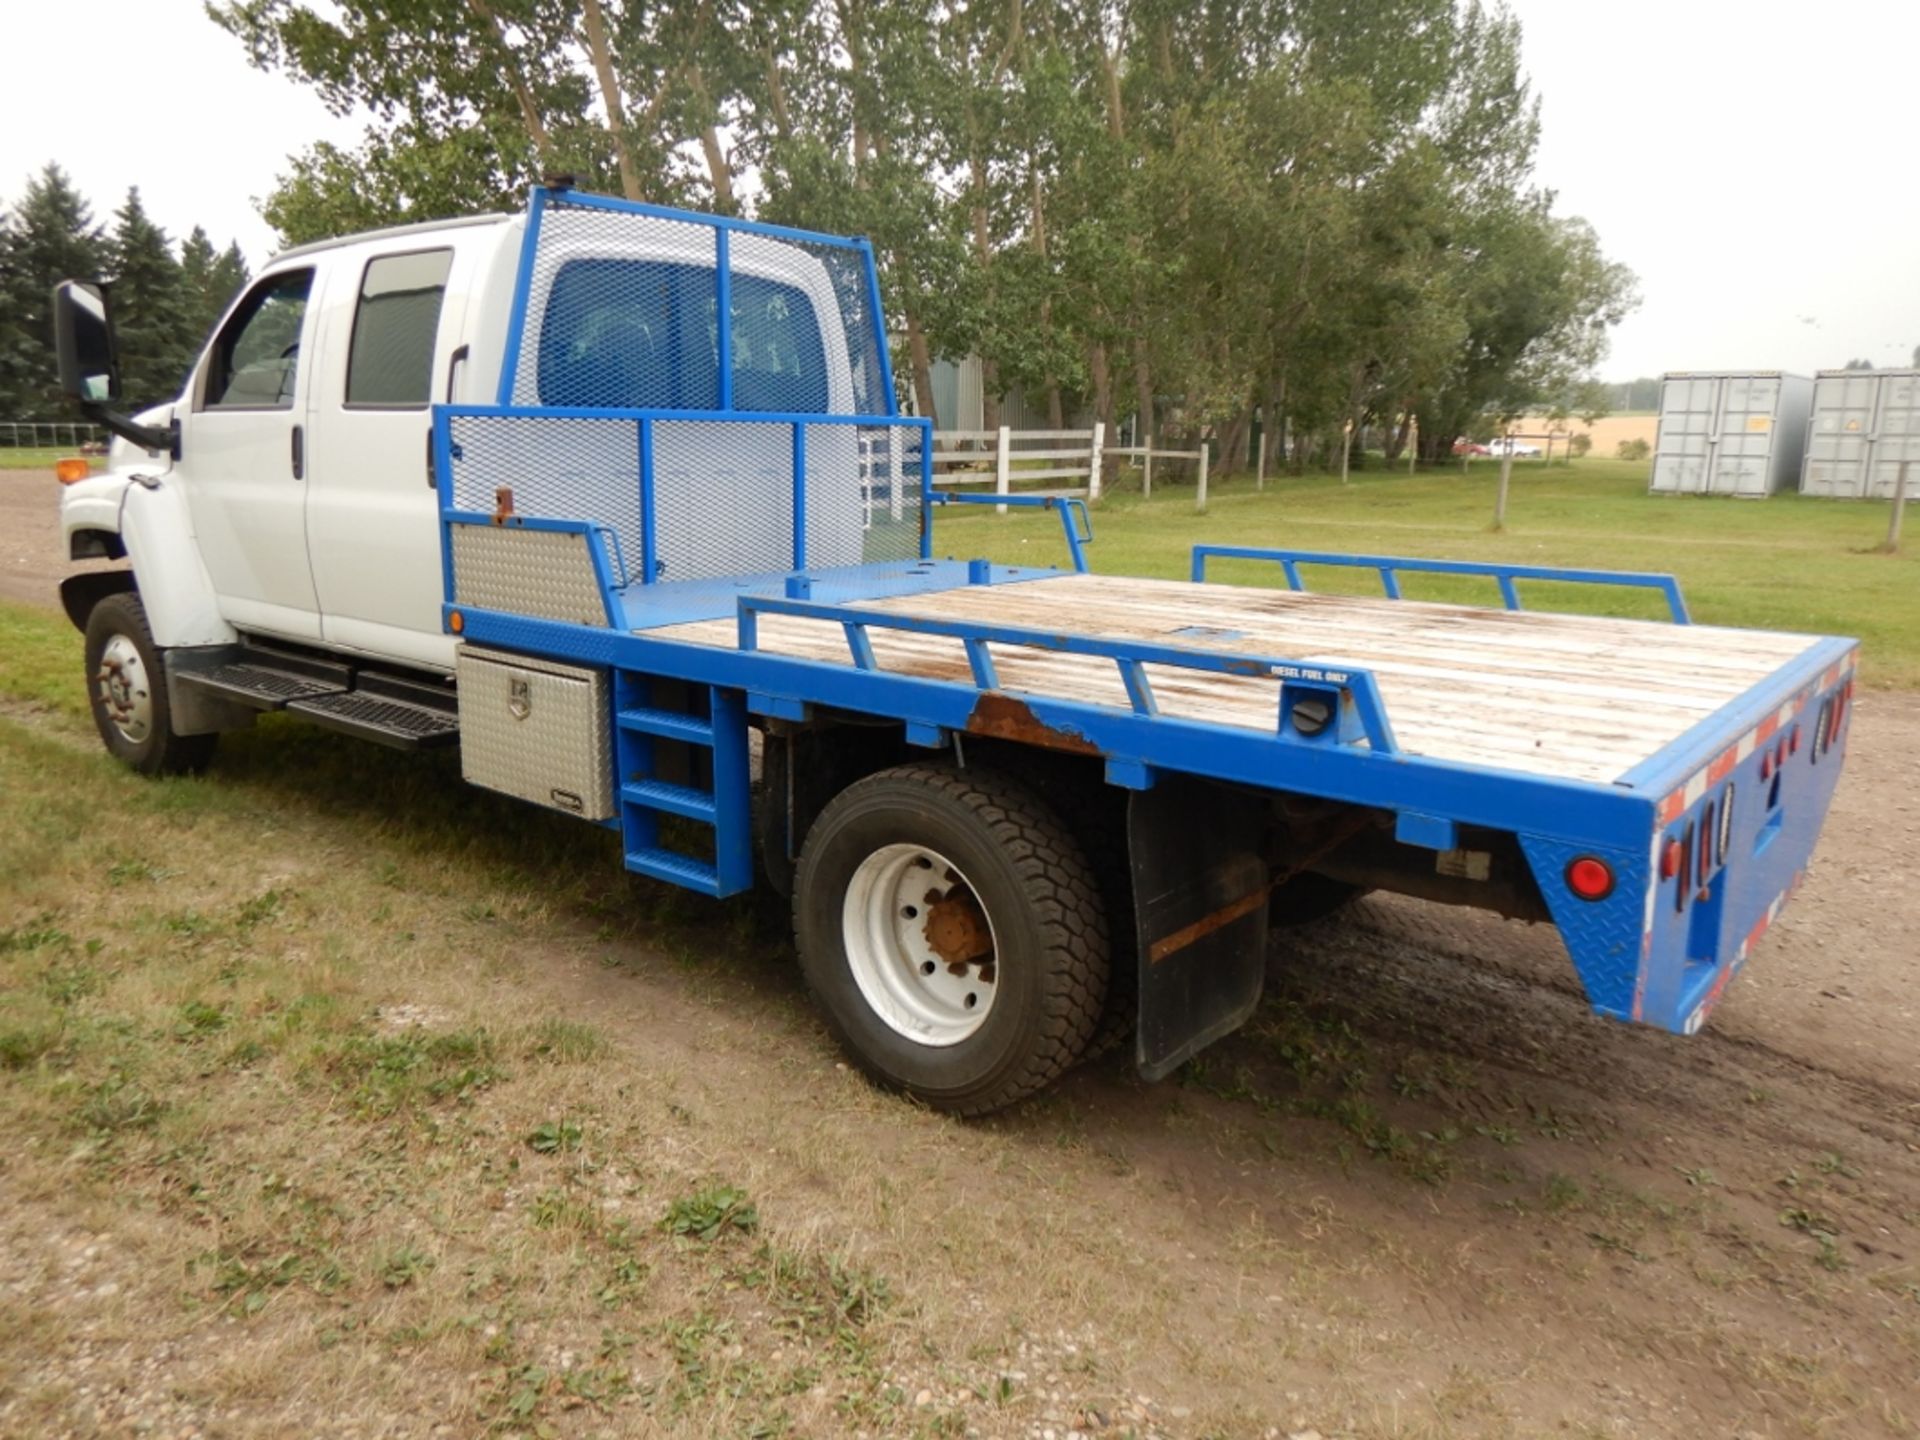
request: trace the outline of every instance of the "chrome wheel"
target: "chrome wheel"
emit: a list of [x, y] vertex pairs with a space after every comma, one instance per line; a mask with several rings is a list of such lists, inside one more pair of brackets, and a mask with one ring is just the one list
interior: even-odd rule
[[872, 852], [857, 867], [846, 889], [842, 917], [845, 951], [854, 980], [872, 1012], [896, 1033], [924, 1045], [942, 1047], [958, 1044], [977, 1032], [992, 1009], [996, 988], [996, 945], [992, 924], [967, 878], [942, 855], [924, 846], [893, 843]]
[[113, 634], [106, 643], [94, 678], [97, 694], [107, 719], [130, 744], [138, 745], [146, 740], [153, 728], [153, 702], [147, 669], [135, 641], [123, 634]]

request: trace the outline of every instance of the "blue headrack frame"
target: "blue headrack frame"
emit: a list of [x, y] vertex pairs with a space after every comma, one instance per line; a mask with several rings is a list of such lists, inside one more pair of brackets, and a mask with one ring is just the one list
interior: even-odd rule
[[718, 298], [717, 310], [721, 411], [732, 411], [730, 272], [730, 235], [736, 233], [844, 250], [858, 257], [864, 274], [864, 322], [874, 342], [882, 408], [862, 413], [898, 419], [899, 414], [874, 251], [866, 237], [834, 235], [733, 217], [692, 212], [548, 186], [533, 186], [530, 191], [526, 230], [521, 249], [497, 398], [499, 406], [511, 405], [518, 371], [544, 217], [557, 205], [703, 225], [715, 231]]

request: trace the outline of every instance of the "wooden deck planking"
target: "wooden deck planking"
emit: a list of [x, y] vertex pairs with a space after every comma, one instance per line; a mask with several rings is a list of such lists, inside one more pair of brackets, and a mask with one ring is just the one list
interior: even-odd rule
[[[1398, 742], [1412, 754], [1571, 779], [1610, 782], [1814, 644], [1813, 637], [1647, 622], [1111, 577], [1065, 576], [1008, 586], [982, 586], [862, 603], [861, 609], [1026, 628], [1369, 669], [1375, 674]], [[1160, 708], [1169, 715], [1270, 732], [1277, 723], [1278, 681], [1148, 666]], [[997, 644], [993, 650], [1003, 689], [1118, 707], [1128, 704], [1116, 668], [1107, 660]], [[897, 673], [968, 682], [972, 676], [959, 640], [873, 628], [869, 633], [878, 664]], [[850, 665], [839, 625], [783, 616], [760, 617], [760, 645], [769, 653]], [[732, 649], [738, 626], [731, 618], [660, 628], [649, 637]], [[1176, 633], [1193, 625], [1231, 634], [1212, 636]]]

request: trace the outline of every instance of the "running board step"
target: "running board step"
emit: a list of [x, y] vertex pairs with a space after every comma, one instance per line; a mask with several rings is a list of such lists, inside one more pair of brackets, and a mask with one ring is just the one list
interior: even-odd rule
[[270, 660], [236, 660], [203, 670], [187, 670], [176, 673], [175, 681], [239, 703], [266, 710], [278, 710], [297, 700], [345, 692], [351, 684], [351, 669], [347, 666], [308, 661], [301, 657], [274, 657]]
[[624, 802], [653, 810], [685, 817], [711, 825], [717, 816], [713, 793], [654, 779], [636, 779], [623, 784], [620, 794]]
[[299, 715], [325, 727], [397, 749], [414, 750], [449, 745], [458, 739], [458, 716], [449, 709], [402, 699], [383, 698], [364, 689], [293, 700], [284, 705], [287, 713]]
[[717, 872], [714, 866], [694, 858], [661, 848], [645, 848], [625, 852], [625, 866], [630, 871], [718, 898], [721, 893]]

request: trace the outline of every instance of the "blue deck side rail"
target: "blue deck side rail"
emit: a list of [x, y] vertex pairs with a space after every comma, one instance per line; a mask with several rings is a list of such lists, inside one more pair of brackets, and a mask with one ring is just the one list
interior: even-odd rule
[[1302, 565], [1371, 569], [1378, 573], [1386, 599], [1402, 599], [1399, 575], [1413, 573], [1492, 578], [1496, 581], [1505, 609], [1517, 611], [1524, 609], [1517, 582], [1523, 580], [1654, 589], [1666, 599], [1674, 623], [1690, 624], [1690, 616], [1676, 577], [1668, 574], [1535, 566], [1492, 562], [1458, 561], [1312, 551], [1279, 548], [1202, 544], [1192, 548], [1191, 577], [1195, 583], [1205, 582], [1208, 560], [1243, 560], [1279, 563], [1290, 590], [1307, 591], [1301, 572]]

